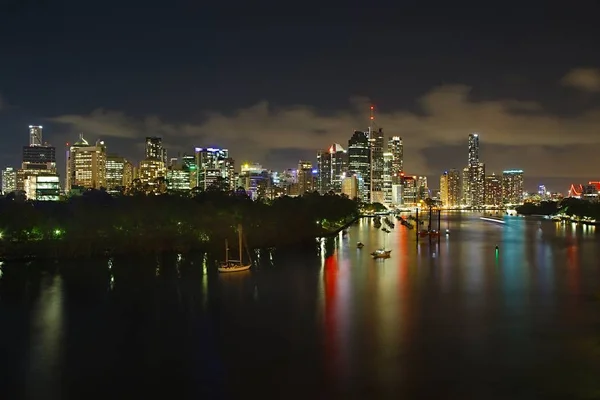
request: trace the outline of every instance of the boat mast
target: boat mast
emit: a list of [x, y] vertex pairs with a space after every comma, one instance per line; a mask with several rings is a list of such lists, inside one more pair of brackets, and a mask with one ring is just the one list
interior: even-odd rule
[[228, 247], [228, 242], [226, 238], [225, 240], [225, 263], [228, 263], [228, 252], [229, 248]]
[[238, 224], [238, 234], [239, 240], [238, 238], [239, 244], [239, 260], [241, 264], [242, 262], [242, 225], [240, 224]]

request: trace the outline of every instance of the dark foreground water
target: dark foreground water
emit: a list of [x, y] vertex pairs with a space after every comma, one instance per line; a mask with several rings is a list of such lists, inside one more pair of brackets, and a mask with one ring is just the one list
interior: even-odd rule
[[[413, 232], [399, 226], [386, 238], [393, 257], [385, 261], [372, 261], [367, 254], [383, 241], [383, 235], [366, 220], [351, 228], [348, 235], [323, 244], [321, 253], [263, 255], [259, 266], [247, 273], [220, 275], [201, 256], [143, 260], [120, 259], [78, 263], [2, 264], [0, 276], [0, 399], [175, 398], [199, 398], [422, 399], [600, 399], [600, 230], [512, 217], [504, 225], [479, 220], [476, 216], [455, 214], [448, 222], [442, 217], [442, 228], [452, 231], [438, 243], [426, 240], [417, 246]], [[358, 239], [367, 244], [363, 250], [356, 249]]]

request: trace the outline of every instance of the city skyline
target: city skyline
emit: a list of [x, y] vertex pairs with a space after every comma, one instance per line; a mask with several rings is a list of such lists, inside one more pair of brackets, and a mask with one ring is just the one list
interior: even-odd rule
[[[5, 63], [0, 67], [0, 128], [3, 144], [0, 161], [3, 166], [19, 165], [19, 148], [27, 143], [21, 134], [23, 125], [43, 125], [46, 131], [44, 139], [56, 146], [59, 171], [65, 163], [62, 146], [82, 132], [92, 140], [104, 140], [110, 148], [129, 159], [140, 161], [145, 136], [161, 136], [172, 155], [199, 146], [228, 147], [236, 160], [260, 163], [271, 170], [283, 170], [306, 158], [315, 162], [315, 150], [332, 143], [345, 143], [349, 133], [368, 127], [368, 104], [377, 105], [377, 121], [387, 135], [403, 137], [406, 150], [405, 161], [407, 173], [425, 175], [434, 183], [445, 169], [464, 167], [464, 135], [478, 131], [484, 141], [480, 156], [486, 162], [486, 174], [512, 168], [526, 170], [526, 190], [533, 191], [541, 184], [563, 193], [573, 183], [598, 180], [596, 154], [600, 149], [600, 141], [595, 134], [600, 126], [600, 57], [595, 51], [599, 28], [587, 22], [600, 6], [587, 3], [574, 11], [547, 5], [541, 14], [539, 6], [520, 5], [518, 14], [509, 6], [490, 12], [480, 6], [464, 8], [440, 5], [440, 15], [432, 15], [429, 6], [390, 7], [375, 18], [357, 10], [327, 9], [302, 21], [275, 6], [267, 19], [261, 7], [225, 14], [218, 4], [206, 9], [175, 1], [168, 14], [131, 6], [109, 1], [102, 13], [70, 0], [58, 6], [42, 2], [20, 2], [0, 16], [2, 38], [27, 23], [28, 29], [12, 40], [2, 39]], [[373, 71], [355, 65], [361, 54], [371, 55]], [[568, 18], [558, 37], [549, 16]], [[226, 15], [230, 23], [217, 26], [202, 23]], [[55, 18], [69, 18], [67, 35]], [[165, 27], [160, 36], [150, 32], [154, 23]], [[372, 18], [378, 29], [363, 29]], [[209, 33], [219, 40], [200, 41]], [[64, 55], [66, 51], [79, 54], [74, 60]], [[108, 32], [97, 27], [113, 25]]]

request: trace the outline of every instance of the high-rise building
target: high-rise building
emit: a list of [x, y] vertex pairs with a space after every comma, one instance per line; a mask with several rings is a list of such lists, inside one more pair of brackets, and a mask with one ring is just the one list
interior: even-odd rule
[[354, 199], [358, 197], [358, 181], [356, 175], [354, 175], [343, 178], [342, 181], [341, 193], [351, 199]]
[[146, 137], [145, 158], [148, 159], [158, 160], [162, 161], [166, 168], [168, 164], [167, 154], [166, 150], [163, 146], [161, 137]]
[[466, 191], [464, 195], [466, 205], [472, 207], [482, 207], [485, 203], [485, 165], [479, 161], [479, 133], [469, 134], [468, 143], [468, 165], [464, 172], [463, 178], [466, 182], [463, 187]]
[[404, 170], [403, 161], [403, 142], [402, 137], [394, 136], [389, 139], [388, 144], [388, 152], [392, 154], [392, 161], [390, 170], [393, 184], [399, 184], [401, 180], [401, 174]]
[[341, 193], [341, 183], [346, 171], [348, 167], [348, 160], [347, 153], [340, 144], [334, 143], [326, 150], [319, 151], [317, 154], [318, 188], [319, 193], [324, 194], [330, 191], [337, 193]]
[[461, 180], [459, 171], [455, 169], [451, 169], [444, 172], [446, 187], [446, 193], [441, 194], [441, 198], [443, 205], [449, 208], [458, 208], [461, 204]]
[[300, 160], [298, 165], [297, 174], [298, 193], [302, 195], [307, 192], [311, 192], [315, 191], [316, 187], [316, 176], [318, 172], [317, 170], [313, 170], [311, 161], [304, 161]]
[[370, 140], [371, 150], [371, 169], [372, 167], [371, 176], [371, 202], [376, 202], [383, 203], [385, 198], [383, 184], [384, 158], [384, 136], [383, 129], [379, 128], [378, 130], [371, 130], [371, 136]]
[[417, 184], [417, 176], [409, 176], [401, 175], [401, 187], [402, 185], [401, 198], [399, 204], [406, 206], [413, 206], [417, 204], [418, 200], [418, 196], [419, 190]]
[[24, 146], [22, 150], [22, 169], [27, 170], [43, 170], [52, 173], [56, 173], [56, 152], [55, 147], [44, 145], [36, 145], [34, 146]]
[[359, 182], [359, 196], [362, 201], [369, 202], [370, 200], [370, 174], [371, 170], [370, 155], [370, 145], [368, 135], [367, 133], [360, 131], [355, 131], [353, 135], [349, 140], [347, 154], [348, 152], [348, 171], [351, 175], [356, 174]]
[[389, 152], [385, 152], [383, 155], [384, 161], [383, 178], [384, 204], [392, 204], [392, 199], [393, 171], [393, 153]]
[[478, 166], [479, 162], [479, 133], [473, 133], [469, 134], [468, 143], [468, 149], [469, 153], [468, 160], [468, 166], [472, 167], [474, 166]]
[[191, 171], [190, 168], [178, 159], [173, 160], [166, 173], [167, 187], [168, 190], [181, 191], [187, 191], [192, 188], [190, 176]]
[[523, 204], [524, 191], [524, 187], [523, 170], [507, 170], [503, 171], [502, 182], [502, 195], [504, 204], [514, 205]]
[[6, 167], [2, 172], [2, 195], [6, 195], [17, 190], [16, 184], [17, 178], [17, 172], [14, 168], [10, 167]]
[[148, 158], [140, 162], [138, 172], [138, 177], [143, 185], [154, 185], [158, 183], [159, 178], [165, 178], [166, 174], [164, 163], [161, 159], [156, 159]]
[[121, 189], [131, 185], [133, 178], [133, 165], [123, 157], [116, 155], [107, 155], [106, 160], [106, 188], [109, 193], [118, 193]]
[[55, 173], [46, 172], [35, 175], [30, 175], [25, 179], [24, 188], [27, 200], [42, 201], [59, 201], [60, 197], [60, 187], [59, 176]]
[[214, 148], [198, 148], [195, 149], [195, 157], [197, 168], [197, 182], [196, 186], [204, 190], [220, 180], [223, 184], [228, 190], [234, 190], [236, 185], [234, 181], [234, 172], [235, 174], [234, 160], [230, 158], [228, 149]]
[[95, 145], [90, 145], [83, 137], [82, 133], [78, 141], [68, 148], [66, 158], [66, 169], [65, 192], [69, 193], [74, 186], [85, 188], [91, 188], [95, 189], [106, 188], [106, 147], [103, 141], [97, 141]]
[[449, 179], [448, 175], [448, 171], [446, 171], [441, 175], [440, 180], [440, 197], [439, 199], [443, 207], [449, 207], [448, 192], [448, 183]]
[[428, 187], [427, 178], [426, 176], [420, 176], [416, 177], [412, 177], [416, 180], [417, 194], [417, 201], [421, 200], [425, 201], [424, 200], [431, 197], [431, 195], [430, 191]]
[[268, 192], [269, 192], [272, 185], [271, 176], [268, 171], [259, 164], [255, 163], [246, 163], [241, 165], [239, 177], [239, 185], [244, 188], [251, 199], [256, 200], [260, 198], [266, 198]]
[[43, 144], [43, 138], [42, 134], [43, 128], [42, 126], [38, 126], [30, 125], [29, 128], [29, 146], [42, 146]]
[[485, 206], [497, 207], [502, 205], [502, 181], [501, 177], [494, 174], [486, 176], [485, 181]]
[[468, 183], [467, 206], [474, 207], [483, 207], [485, 204], [485, 164], [480, 163], [477, 165], [469, 166], [467, 169]]

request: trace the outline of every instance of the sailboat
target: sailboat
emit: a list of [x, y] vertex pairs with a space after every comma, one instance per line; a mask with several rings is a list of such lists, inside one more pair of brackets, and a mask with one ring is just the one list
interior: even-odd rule
[[220, 264], [218, 270], [223, 273], [243, 271], [249, 270], [251, 266], [251, 263], [244, 264], [242, 254], [242, 248], [243, 244], [242, 237], [242, 227], [240, 223], [238, 226], [238, 234], [239, 256], [239, 260], [229, 260], [229, 249], [227, 240], [225, 240], [225, 261]]
[[371, 253], [371, 254], [374, 259], [383, 258], [390, 258], [391, 252], [391, 250], [386, 250], [385, 247], [386, 238], [387, 233], [384, 233], [384, 245], [382, 248], [378, 249]]

